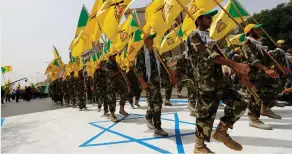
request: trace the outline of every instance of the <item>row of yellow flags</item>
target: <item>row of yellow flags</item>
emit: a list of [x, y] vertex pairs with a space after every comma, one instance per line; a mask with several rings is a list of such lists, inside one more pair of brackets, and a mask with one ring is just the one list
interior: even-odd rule
[[[94, 5], [89, 15], [85, 6], [82, 7], [75, 35], [71, 43], [70, 48], [72, 52], [72, 58], [68, 64], [64, 65], [55, 47], [54, 50], [55, 59], [51, 63], [47, 69], [46, 74], [53, 72], [60, 72], [58, 73], [51, 73], [53, 79], [57, 79], [60, 74], [67, 75], [74, 71], [76, 72], [85, 66], [88, 74], [92, 76], [97, 65], [102, 60], [107, 60], [110, 53], [123, 52], [116, 58], [121, 66], [128, 67], [130, 62], [134, 61], [137, 53], [143, 45], [143, 35], [155, 32], [157, 36], [154, 41], [156, 47], [160, 52], [160, 54], [173, 49], [186, 40], [188, 35], [196, 28], [193, 19], [195, 19], [204, 12], [214, 9], [217, 5], [214, 0], [178, 0], [154, 0], [146, 7], [145, 14], [146, 24], [142, 28], [135, 10], [130, 10], [127, 18], [124, 23], [120, 24], [121, 19], [126, 11], [135, 0], [96, 0]], [[243, 34], [227, 37], [232, 30], [236, 28], [237, 26], [222, 9], [213, 19], [213, 23], [210, 29], [210, 36], [216, 40], [227, 38], [235, 45], [240, 45], [242, 42]], [[229, 0], [224, 7], [227, 12], [239, 23], [243, 22], [242, 19], [245, 20], [250, 16], [247, 12], [237, 0]], [[101, 51], [91, 56], [90, 60], [86, 65], [82, 60], [76, 61], [76, 59], [83, 59], [79, 56], [84, 52], [88, 51], [97, 46]], [[188, 6], [188, 11], [192, 17], [186, 15], [182, 24], [177, 24], [175, 19], [183, 10], [181, 5]], [[217, 0], [218, 3], [222, 3], [224, 0]], [[101, 45], [100, 40], [105, 43]], [[177, 25], [174, 29], [173, 25]], [[167, 35], [164, 34], [168, 31]]]

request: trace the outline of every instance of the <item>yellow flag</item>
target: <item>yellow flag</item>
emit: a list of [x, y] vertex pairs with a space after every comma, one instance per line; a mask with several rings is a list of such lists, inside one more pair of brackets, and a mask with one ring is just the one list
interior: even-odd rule
[[84, 29], [84, 33], [88, 35], [89, 35], [89, 36], [91, 40], [91, 42], [97, 43], [102, 34], [102, 32], [99, 25], [98, 24], [95, 18], [98, 11], [102, 6], [105, 0], [96, 0], [89, 16], [89, 17], [86, 27]]
[[180, 1], [180, 2], [184, 7], [188, 5], [189, 4], [191, 0], [164, 0], [164, 4], [162, 9], [163, 17], [164, 18], [165, 18], [167, 23], [172, 24], [176, 21], [175, 20], [179, 14], [183, 9], [179, 3], [177, 2]]
[[132, 35], [129, 42], [127, 52], [128, 52], [128, 56], [127, 57], [129, 62], [131, 62], [135, 60], [137, 53], [143, 45], [144, 44], [143, 40], [141, 36], [142, 35], [142, 31], [139, 29], [135, 31]]
[[[206, 12], [211, 10], [215, 8], [217, 5], [214, 1], [214, 0], [193, 0], [191, 3], [191, 5], [193, 5], [194, 12], [195, 12], [200, 9], [204, 9]], [[221, 3], [225, 0], [216, 0], [219, 3]]]
[[121, 19], [121, 18], [130, 5], [132, 4], [134, 0], [108, 0], [103, 4], [101, 8], [98, 12], [96, 16], [97, 21], [99, 24], [102, 30], [105, 34], [110, 40], [115, 41], [116, 37], [118, 34], [118, 26]]
[[231, 35], [227, 38], [227, 42], [228, 46], [235, 45], [243, 45], [244, 43], [245, 38], [245, 34], [243, 33], [235, 35]]
[[12, 66], [3, 66], [1, 67], [2, 73], [3, 74], [9, 72], [13, 71], [12, 70]]
[[59, 58], [59, 54], [56, 48], [53, 46], [53, 53], [55, 58]]
[[[119, 26], [118, 30], [118, 34], [114, 40], [116, 40], [117, 41], [113, 41], [113, 45], [116, 50], [119, 51], [123, 50], [123, 49], [129, 41], [129, 36], [135, 31], [139, 28], [139, 27], [136, 21], [136, 11], [132, 11], [132, 12], [128, 17], [126, 21], [121, 25]], [[134, 14], [134, 18], [133, 16]]]
[[160, 55], [167, 51], [168, 51], [176, 47], [182, 43], [183, 35], [184, 35], [181, 28], [181, 25], [180, 25], [177, 27], [165, 36], [161, 44], [161, 49], [160, 47], [159, 53]]
[[145, 19], [147, 23], [146, 24], [147, 26], [145, 27], [149, 27], [151, 28], [160, 36], [164, 36], [164, 33], [170, 28], [173, 23], [167, 23], [166, 21], [166, 17], [163, 12], [164, 6], [164, 1], [162, 0], [154, 0], [148, 5], [145, 11]]
[[81, 35], [77, 37], [78, 39], [72, 50], [72, 55], [73, 57], [77, 57], [81, 55], [83, 52], [87, 51], [92, 48], [92, 44], [90, 36], [86, 35], [83, 30], [82, 30], [79, 35]]
[[[210, 35], [213, 39], [218, 40], [222, 39], [224, 37], [231, 31], [237, 27], [237, 24], [222, 10], [214, 17], [210, 30]], [[241, 5], [235, 0], [229, 0], [229, 1], [225, 7], [224, 7], [227, 12], [239, 23], [243, 22], [240, 16], [242, 16], [245, 21], [248, 17], [249, 19], [249, 15]], [[238, 12], [239, 10], [239, 14]]]

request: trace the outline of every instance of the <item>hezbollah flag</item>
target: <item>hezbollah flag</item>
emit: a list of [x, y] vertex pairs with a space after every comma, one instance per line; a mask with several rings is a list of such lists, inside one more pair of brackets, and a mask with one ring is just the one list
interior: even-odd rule
[[58, 59], [55, 59], [50, 63], [45, 72], [45, 75], [52, 72], [57, 72], [61, 71], [64, 65], [61, 59], [60, 58], [56, 58]]
[[90, 38], [92, 42], [97, 43], [102, 34], [102, 32], [99, 25], [98, 24], [95, 18], [98, 11], [102, 6], [103, 4], [106, 0], [96, 0], [89, 16], [89, 17], [86, 27], [84, 29], [84, 33], [86, 33]]
[[87, 24], [89, 17], [88, 11], [87, 10], [85, 6], [83, 4], [82, 8], [79, 18], [77, 27], [75, 35], [75, 37], [77, 37], [81, 31]]
[[227, 42], [228, 46], [235, 45], [243, 45], [245, 40], [245, 34], [243, 33], [235, 35], [231, 35], [227, 38]]
[[13, 71], [12, 70], [12, 66], [3, 66], [1, 67], [2, 73], [3, 74], [9, 72]]
[[79, 18], [77, 27], [76, 31], [75, 36], [70, 45], [70, 49], [72, 50], [76, 45], [80, 39], [81, 38], [82, 38], [84, 34], [82, 33], [84, 32], [82, 32], [87, 24], [89, 17], [88, 11], [87, 10], [85, 6], [83, 4], [82, 8]]
[[[238, 26], [237, 25], [222, 9], [218, 14], [214, 17], [213, 22], [210, 29], [210, 35], [213, 39], [218, 40], [222, 39], [224, 37], [231, 31]], [[249, 16], [249, 15], [237, 0], [229, 0], [229, 1], [225, 7], [224, 7], [233, 18], [239, 23], [243, 22], [241, 18], [242, 15], [243, 19], [244, 20], [245, 20], [250, 17]]]
[[167, 51], [168, 51], [176, 47], [182, 43], [183, 35], [184, 35], [181, 28], [181, 25], [180, 25], [177, 27], [165, 36], [161, 44], [161, 47], [159, 53], [160, 55]]
[[121, 19], [121, 18], [130, 5], [135, 1], [133, 0], [110, 0], [106, 1], [98, 12], [96, 16], [97, 21], [100, 26], [102, 30], [105, 34], [110, 40], [115, 41], [116, 37], [118, 34], [118, 26]]
[[59, 54], [56, 48], [53, 46], [53, 53], [55, 58], [59, 58]]
[[135, 60], [137, 52], [138, 52], [143, 45], [144, 44], [143, 40], [141, 36], [142, 35], [142, 31], [139, 29], [135, 31], [132, 35], [129, 41], [127, 52], [128, 52], [128, 56], [127, 57], [129, 62], [131, 62]]
[[123, 50], [126, 45], [129, 41], [129, 38], [130, 34], [137, 30], [139, 27], [139, 26], [136, 21], [136, 12], [134, 9], [130, 15], [129, 15], [127, 19], [123, 24], [119, 26], [118, 30], [118, 34], [114, 40], [116, 40], [117, 41], [113, 41], [113, 45], [116, 50], [119, 51]]
[[[145, 11], [145, 15], [146, 25], [143, 29], [144, 32], [148, 33], [149, 31], [148, 27], [149, 28], [152, 28], [157, 34], [159, 36], [164, 36], [164, 33], [170, 28], [173, 23], [167, 23], [166, 21], [166, 17], [164, 11], [164, 7], [166, 7], [163, 0], [153, 0], [147, 7]], [[147, 27], [147, 30], [145, 30], [145, 27]]]
[[91, 57], [89, 62], [87, 63], [86, 68], [86, 69], [88, 76], [92, 76], [93, 77], [95, 70], [96, 62], [97, 64], [97, 59], [95, 54], [94, 53]]
[[[164, 3], [162, 11], [163, 15], [166, 20], [167, 23], [172, 24], [176, 21], [175, 20], [179, 14], [183, 9], [179, 3], [178, 4], [178, 0], [164, 0]], [[189, 4], [191, 0], [179, 0], [184, 7], [188, 5]]]

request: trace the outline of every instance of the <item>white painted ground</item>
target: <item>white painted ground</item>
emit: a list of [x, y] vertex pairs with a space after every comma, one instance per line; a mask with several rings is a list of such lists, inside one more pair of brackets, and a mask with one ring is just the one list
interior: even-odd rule
[[[142, 102], [142, 108], [138, 109], [131, 109], [127, 104], [127, 111], [132, 114], [127, 117], [118, 115], [119, 119], [124, 118], [120, 123], [114, 124], [106, 117], [102, 116], [103, 112], [97, 112], [97, 106], [89, 105], [89, 111], [80, 111], [76, 108], [68, 108], [48, 111], [22, 115], [5, 118], [1, 129], [2, 153], [92, 153], [107, 154], [124, 153], [131, 154], [180, 153], [193, 153], [195, 137], [195, 118], [190, 116], [184, 100], [169, 107], [163, 107], [162, 126], [171, 136], [167, 138], [158, 138], [154, 136], [152, 131], [147, 128], [144, 122], [143, 115], [145, 113], [146, 103]], [[292, 107], [287, 107], [283, 108], [273, 108], [275, 112], [283, 116], [283, 120], [276, 120], [263, 117], [263, 121], [273, 126], [275, 130], [269, 131], [259, 130], [248, 126], [248, 119], [246, 115], [235, 124], [234, 129], [229, 131], [231, 136], [237, 141], [243, 144], [244, 148], [242, 152], [237, 152], [230, 150], [221, 143], [212, 140], [207, 146], [215, 152], [220, 154], [239, 153], [276, 153], [292, 153]], [[219, 118], [223, 115], [223, 110], [219, 109], [215, 123], [216, 126], [219, 122]]]

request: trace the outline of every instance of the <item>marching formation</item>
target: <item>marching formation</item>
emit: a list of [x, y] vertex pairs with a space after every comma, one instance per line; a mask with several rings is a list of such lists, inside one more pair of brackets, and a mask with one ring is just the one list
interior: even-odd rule
[[[210, 0], [209, 4], [204, 6], [202, 1], [192, 1], [189, 7], [190, 12], [184, 7], [191, 0], [172, 0], [168, 1], [154, 0], [146, 9], [146, 16], [147, 24], [142, 28], [134, 12], [129, 17], [130, 24], [127, 30], [132, 32], [130, 38], [124, 38], [122, 42], [103, 26], [99, 15], [105, 13], [97, 11], [93, 13], [96, 17], [100, 32], [105, 34], [108, 39], [107, 43], [99, 34], [97, 41], [92, 47], [93, 53], [89, 61], [86, 65], [76, 52], [79, 48], [78, 43], [72, 48], [73, 56], [71, 62], [64, 66], [59, 56], [51, 63], [46, 72], [50, 73], [52, 81], [50, 88], [53, 100], [64, 106], [63, 99], [67, 106], [79, 107], [80, 111], [86, 109], [86, 102], [98, 104], [98, 112], [103, 107], [105, 116], [110, 116], [112, 122], [117, 122], [116, 113], [117, 93], [119, 98], [119, 113], [126, 116], [125, 107], [127, 100], [133, 109], [140, 106], [139, 101], [142, 91], [146, 91], [147, 108], [145, 118], [145, 123], [149, 129], [154, 130], [155, 135], [168, 136], [167, 132], [162, 129], [161, 112], [163, 105], [172, 106], [170, 101], [173, 87], [177, 86], [179, 97], [181, 96], [181, 88], [186, 87], [188, 91], [188, 95], [190, 115], [196, 117], [196, 136], [195, 153], [214, 153], [204, 144], [210, 141], [211, 137], [224, 144], [229, 148], [238, 151], [243, 149], [242, 145], [231, 138], [227, 133], [248, 109], [249, 126], [266, 130], [274, 129], [260, 120], [260, 116], [265, 116], [275, 119], [281, 119], [281, 116], [271, 110], [274, 106], [285, 107], [283, 100], [287, 101], [286, 105], [291, 105], [291, 78], [292, 50], [286, 48], [284, 40], [275, 41], [276, 49], [270, 49], [262, 43], [262, 32], [266, 33], [262, 24], [249, 24], [241, 25], [248, 15], [236, 0], [230, 0], [226, 7], [222, 7], [218, 1]], [[174, 14], [178, 15], [183, 10], [188, 13], [185, 20], [192, 20], [191, 28], [183, 30], [181, 25], [179, 30], [175, 29], [177, 47], [180, 43], [184, 45], [184, 51], [175, 61], [174, 65], [168, 62], [174, 60], [163, 55], [165, 47], [157, 45], [156, 39], [160, 38], [162, 29], [168, 26]], [[216, 43], [221, 40], [237, 25], [244, 32], [240, 35], [240, 41], [229, 41], [234, 48], [229, 53]], [[165, 15], [160, 27], [149, 21], [156, 17], [149, 17], [149, 11], [163, 3], [165, 7], [166, 3], [174, 10], [161, 8]], [[212, 130], [220, 100], [225, 104], [224, 113], [213, 135]], [[107, 9], [116, 0], [109, 0], [102, 4], [99, 10]], [[114, 5], [120, 6], [123, 2], [127, 7], [132, 1], [126, 0]], [[211, 10], [217, 5], [222, 9], [220, 13], [216, 10]], [[102, 38], [104, 47], [100, 48], [99, 39]], [[165, 88], [165, 97], [161, 93], [161, 88]], [[85, 36], [82, 30], [78, 35]], [[175, 46], [166, 48], [171, 51]], [[134, 44], [131, 39], [138, 39]], [[111, 17], [110, 12], [104, 15]], [[121, 15], [126, 12], [122, 8]], [[116, 25], [108, 25], [111, 29]], [[79, 53], [85, 52], [84, 47]], [[84, 37], [83, 40], [93, 39]], [[233, 23], [234, 27], [227, 27]], [[196, 7], [195, 11], [190, 7]], [[89, 17], [88, 23], [92, 22]], [[227, 25], [226, 21], [232, 23]], [[133, 26], [135, 30], [130, 30]], [[121, 45], [125, 39], [125, 44]], [[86, 72], [82, 67], [86, 67]], [[223, 30], [226, 34], [222, 35]], [[93, 35], [96, 36], [96, 30]]]

